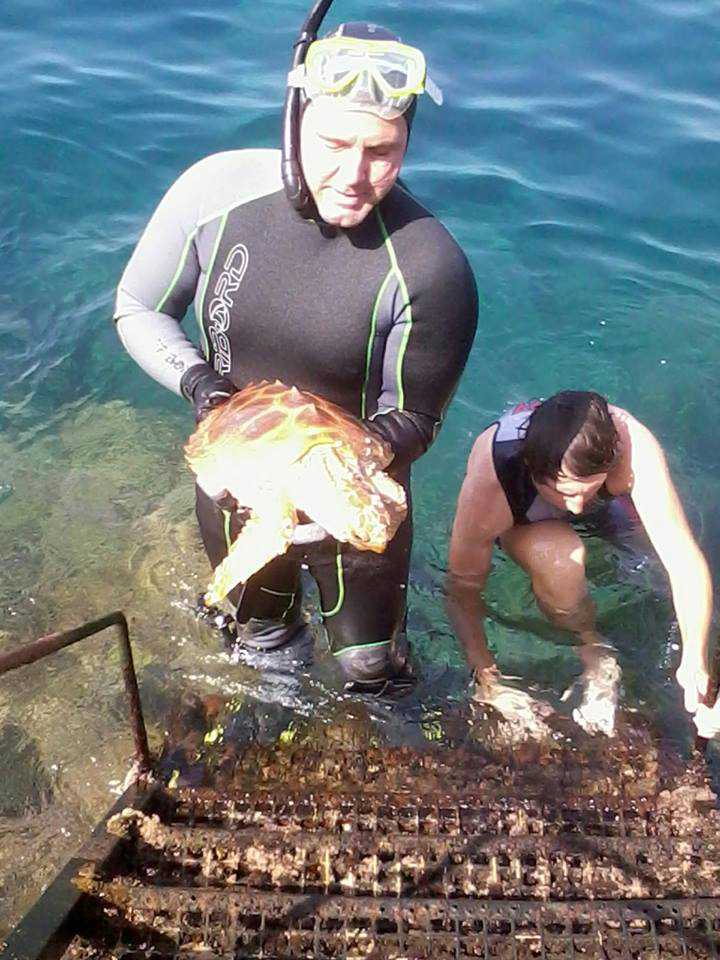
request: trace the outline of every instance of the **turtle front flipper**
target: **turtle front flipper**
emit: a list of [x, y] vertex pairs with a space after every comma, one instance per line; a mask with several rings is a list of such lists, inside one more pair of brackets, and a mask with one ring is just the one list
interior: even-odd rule
[[[404, 489], [387, 475], [383, 474], [373, 462], [369, 460], [361, 464], [351, 450], [345, 450], [340, 445], [317, 444], [293, 467], [288, 479], [289, 491], [295, 505], [339, 540], [347, 542], [360, 549], [382, 552], [394, 535], [407, 510]], [[376, 482], [381, 475], [382, 483]]]
[[215, 569], [212, 579], [204, 596], [205, 605], [215, 605], [226, 596], [230, 590], [238, 584], [246, 582], [250, 577], [276, 556], [284, 554], [290, 545], [297, 522], [297, 513], [288, 499], [271, 503], [263, 503], [261, 507], [255, 508], [232, 545], [226, 557]]

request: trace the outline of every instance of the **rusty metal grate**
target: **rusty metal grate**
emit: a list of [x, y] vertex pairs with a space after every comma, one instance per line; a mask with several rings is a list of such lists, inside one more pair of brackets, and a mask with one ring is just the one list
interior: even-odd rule
[[116, 807], [73, 869], [76, 907], [50, 952], [10, 952], [9, 957], [135, 960], [275, 958], [497, 958], [503, 960], [594, 958], [636, 960], [720, 957], [720, 813], [702, 765], [679, 770], [644, 741], [630, 747], [615, 743], [590, 760], [564, 750], [519, 763], [507, 757], [449, 749], [421, 753], [386, 746], [351, 750], [303, 745], [213, 754], [215, 786], [169, 788], [157, 786]]
[[65, 956], [77, 960], [112, 956], [118, 960], [161, 957], [302, 958], [449, 958], [478, 957], [502, 960], [533, 960], [537, 958], [605, 960], [665, 960], [672, 957], [695, 958], [717, 957], [720, 945], [720, 905], [712, 901], [629, 901], [623, 904], [582, 901], [572, 904], [550, 904], [504, 901], [467, 902], [417, 899], [409, 903], [391, 899], [351, 900], [340, 897], [318, 898], [255, 892], [250, 896], [207, 890], [191, 892], [158, 887], [129, 890], [123, 909], [106, 907], [102, 917], [94, 916], [96, 935], [92, 940], [75, 938]]
[[94, 938], [75, 938], [65, 955], [73, 960], [169, 957], [388, 958], [620, 958], [639, 960], [717, 956], [720, 938], [720, 858], [717, 811], [700, 807], [693, 819], [688, 796], [706, 797], [703, 787], [686, 784], [632, 806], [613, 808], [590, 797], [571, 806], [442, 793], [414, 803], [406, 793], [358, 794], [330, 792], [275, 796], [266, 792], [217, 794], [210, 790], [161, 791], [147, 811], [124, 810], [109, 821], [108, 830], [121, 839], [111, 869], [89, 869], [79, 882], [88, 897], [85, 921]]
[[183, 790], [177, 798], [166, 796], [164, 815], [128, 811], [110, 820], [110, 831], [125, 838], [124, 866], [114, 882], [207, 888], [215, 886], [331, 896], [479, 898], [490, 897], [552, 899], [690, 896], [712, 897], [720, 893], [720, 839], [717, 816], [703, 815], [689, 835], [669, 811], [661, 819], [636, 810], [562, 808], [556, 811], [503, 803], [490, 808], [444, 798], [420, 805], [392, 796], [359, 799], [346, 796], [224, 799], [199, 797]]
[[[675, 790], [660, 799], [652, 797], [623, 806], [608, 801], [619, 797], [575, 797], [573, 805], [536, 802], [522, 798], [489, 799], [487, 794], [433, 794], [419, 803], [402, 792], [361, 795], [334, 793], [275, 797], [267, 792], [219, 795], [213, 791], [181, 789], [167, 794], [166, 818], [191, 826], [217, 826], [231, 831], [255, 827], [264, 830], [335, 830], [345, 833], [391, 833], [423, 836], [477, 834], [504, 836], [574, 834], [613, 838], [662, 837], [696, 835], [711, 839], [720, 822], [713, 795], [700, 787], [678, 784]], [[688, 823], [689, 806], [694, 809], [695, 817]]]

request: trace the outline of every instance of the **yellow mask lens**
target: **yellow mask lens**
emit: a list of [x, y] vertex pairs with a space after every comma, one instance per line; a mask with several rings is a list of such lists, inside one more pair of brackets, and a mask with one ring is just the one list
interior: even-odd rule
[[333, 37], [314, 42], [309, 48], [305, 64], [308, 88], [316, 93], [338, 94], [350, 89], [359, 82], [373, 81], [385, 97], [393, 99], [423, 93], [426, 70], [424, 55], [418, 49], [393, 41], [369, 41], [348, 37]]

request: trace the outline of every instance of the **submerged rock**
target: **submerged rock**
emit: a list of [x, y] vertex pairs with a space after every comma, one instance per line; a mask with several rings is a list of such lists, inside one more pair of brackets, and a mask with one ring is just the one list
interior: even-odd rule
[[0, 816], [11, 817], [19, 817], [31, 812], [38, 813], [52, 796], [52, 782], [42, 765], [37, 744], [29, 738], [21, 726], [13, 723], [5, 723], [0, 729], [0, 782], [2, 786], [0, 793]]

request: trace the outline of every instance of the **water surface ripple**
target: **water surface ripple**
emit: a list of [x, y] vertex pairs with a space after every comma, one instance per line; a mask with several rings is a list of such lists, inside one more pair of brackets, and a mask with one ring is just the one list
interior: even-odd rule
[[[90, 3], [9, 0], [1, 12], [0, 261], [0, 538], [4, 573], [0, 587], [0, 648], [120, 607], [130, 614], [149, 719], [156, 739], [169, 725], [173, 709], [188, 698], [224, 695], [258, 713], [257, 729], [276, 732], [289, 718], [335, 710], [343, 701], [336, 674], [320, 644], [313, 673], [277, 693], [249, 664], [231, 664], [188, 611], [207, 574], [192, 516], [192, 490], [179, 450], [191, 426], [186, 408], [138, 372], [120, 348], [110, 321], [114, 288], [138, 234], [165, 189], [188, 164], [213, 151], [276, 144], [289, 47], [305, 11], [300, 0]], [[436, 712], [466, 702], [467, 672], [443, 612], [440, 590], [453, 505], [472, 438], [509, 403], [568, 387], [594, 387], [640, 416], [662, 439], [693, 525], [717, 573], [720, 568], [717, 419], [720, 406], [720, 105], [719, 0], [549, 0], [534, 4], [512, 0], [337, 1], [331, 18], [383, 21], [425, 49], [432, 74], [446, 94], [443, 109], [421, 102], [407, 161], [406, 181], [455, 233], [473, 263], [481, 293], [480, 327], [468, 369], [437, 445], [415, 470], [416, 540], [410, 618], [411, 640], [431, 681], [412, 710]], [[0, 682], [0, 780], [9, 785], [0, 804], [0, 931], [29, 901], [119, 787], [129, 751], [117, 663], [108, 643], [100, 640]], [[624, 714], [685, 745], [690, 735], [672, 676], [677, 636], [662, 576], [601, 544], [591, 545], [590, 566], [602, 627], [621, 652]], [[555, 700], [579, 672], [575, 653], [548, 636], [523, 577], [499, 560], [487, 591], [498, 617], [489, 630], [501, 667]], [[419, 728], [410, 717], [398, 737], [412, 740]]]

